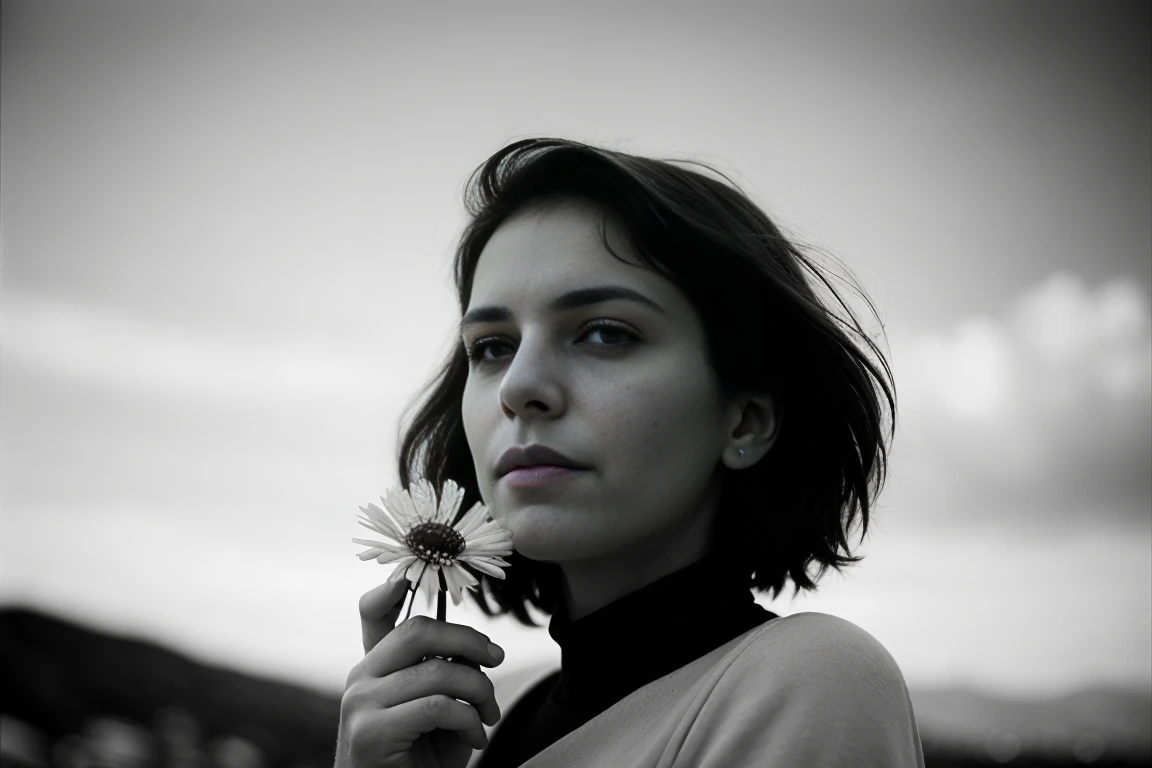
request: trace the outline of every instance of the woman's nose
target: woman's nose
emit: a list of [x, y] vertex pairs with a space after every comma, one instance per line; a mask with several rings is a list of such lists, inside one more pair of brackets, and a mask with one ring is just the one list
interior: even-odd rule
[[525, 339], [516, 350], [504, 374], [500, 389], [501, 406], [507, 411], [522, 415], [535, 403], [535, 409], [553, 413], [562, 406], [563, 391], [560, 380], [563, 376], [559, 362], [549, 349], [540, 341]]

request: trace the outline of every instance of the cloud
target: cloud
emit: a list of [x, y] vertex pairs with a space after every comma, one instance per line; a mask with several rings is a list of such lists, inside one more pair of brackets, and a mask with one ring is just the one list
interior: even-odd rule
[[148, 393], [256, 405], [283, 406], [303, 401], [357, 398], [375, 402], [405, 389], [397, 386], [396, 371], [367, 358], [362, 344], [330, 338], [297, 338], [287, 341], [254, 334], [210, 332], [193, 326], [160, 322], [107, 306], [77, 303], [30, 292], [5, 291], [3, 352], [8, 361], [87, 382]]
[[1147, 295], [1133, 280], [1117, 279], [1093, 288], [1069, 272], [1056, 272], [1018, 297], [1000, 316], [976, 315], [961, 319], [950, 328], [921, 334], [892, 354], [901, 406], [893, 463], [902, 482], [919, 486], [918, 503], [944, 508], [994, 508], [999, 513], [1036, 513], [1054, 515], [1147, 514], [1152, 492], [1147, 468], [1152, 460], [1152, 326]]
[[1147, 398], [1152, 377], [1152, 328], [1147, 299], [1134, 281], [1118, 279], [1091, 290], [1072, 273], [1057, 272], [1019, 297], [1002, 318], [980, 315], [964, 318], [947, 331], [924, 333], [914, 341], [904, 357], [902, 374], [909, 397], [919, 405], [942, 408], [946, 418], [999, 420], [1021, 407], [1053, 415], [1081, 406], [1093, 398], [1102, 397], [1120, 401]]
[[200, 516], [216, 520], [213, 510], [223, 501], [252, 504], [252, 513], [288, 503], [293, 515], [316, 514], [310, 504], [330, 504], [336, 489], [370, 488], [384, 467], [390, 467], [396, 420], [424, 382], [418, 378], [431, 366], [419, 358], [439, 353], [414, 333], [382, 352], [372, 338], [279, 337], [239, 330], [225, 334], [192, 325], [175, 325], [93, 302], [74, 302], [47, 295], [5, 290], [3, 305], [3, 373], [5, 436], [7, 442], [5, 500], [14, 515], [48, 504], [70, 504], [80, 511], [95, 503], [151, 503], [158, 512], [166, 509], [173, 489], [203, 505]]

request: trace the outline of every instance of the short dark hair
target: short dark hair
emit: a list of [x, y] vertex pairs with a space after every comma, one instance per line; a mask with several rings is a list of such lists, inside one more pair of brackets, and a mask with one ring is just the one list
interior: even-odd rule
[[[469, 219], [456, 249], [454, 272], [461, 314], [468, 309], [475, 270], [483, 248], [497, 228], [514, 213], [568, 200], [588, 202], [599, 215], [599, 236], [611, 255], [624, 261], [608, 244], [605, 216], [619, 224], [640, 261], [678, 286], [699, 314], [705, 329], [709, 356], [725, 395], [751, 391], [769, 392], [783, 419], [771, 450], [756, 465], [736, 472], [725, 467], [712, 541], [749, 573], [749, 587], [779, 595], [789, 578], [798, 590], [813, 590], [829, 566], [838, 570], [863, 558], [850, 553], [847, 535], [859, 513], [866, 535], [870, 508], [883, 485], [888, 461], [883, 422], [885, 401], [891, 416], [889, 440], [895, 431], [895, 386], [888, 363], [829, 280], [727, 176], [695, 160], [658, 160], [552, 137], [515, 141], [496, 152], [471, 174], [463, 194]], [[460, 412], [469, 363], [461, 340], [452, 350], [434, 380], [421, 392], [431, 391], [403, 435], [397, 458], [401, 483], [407, 489], [415, 472], [439, 488], [450, 478], [465, 490], [460, 516], [481, 498]], [[561, 574], [557, 563], [533, 561], [514, 551], [502, 581], [468, 568], [481, 585], [469, 593], [487, 616], [511, 613], [523, 624], [535, 627], [527, 603], [551, 615], [562, 602]], [[803, 270], [815, 276], [847, 314], [847, 321], [822, 304]], [[695, 164], [724, 178], [731, 187], [696, 171], [678, 167], [674, 162]], [[814, 580], [806, 571], [813, 560], [819, 567]], [[498, 607], [488, 606], [485, 586]], [[871, 300], [857, 291], [875, 315]]]

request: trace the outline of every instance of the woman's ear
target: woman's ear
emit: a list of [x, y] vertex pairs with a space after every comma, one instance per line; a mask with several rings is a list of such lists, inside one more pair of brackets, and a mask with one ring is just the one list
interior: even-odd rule
[[729, 429], [722, 459], [726, 465], [734, 469], [743, 469], [753, 465], [766, 455], [778, 437], [782, 420], [782, 412], [771, 395], [764, 392], [741, 394], [731, 400], [728, 407]]

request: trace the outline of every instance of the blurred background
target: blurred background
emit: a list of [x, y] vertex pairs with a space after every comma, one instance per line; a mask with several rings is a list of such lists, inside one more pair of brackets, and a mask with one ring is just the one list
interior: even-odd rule
[[[797, 240], [846, 264], [877, 305], [901, 403], [891, 474], [854, 569], [825, 577], [817, 594], [757, 600], [780, 614], [819, 610], [851, 620], [881, 640], [905, 671], [929, 765], [1148, 765], [1152, 736], [1152, 181], [1149, 4], [1140, 2], [567, 3], [203, 2], [4, 0], [2, 26], [2, 228], [0, 402], [3, 448], [0, 536], [0, 751], [5, 766], [330, 766], [344, 678], [362, 655], [356, 600], [391, 571], [356, 559], [357, 510], [396, 483], [397, 428], [453, 342], [452, 251], [465, 220], [460, 196], [469, 173], [504, 144], [532, 136], [562, 136], [636, 154], [702, 161], [729, 175]], [[492, 636], [509, 656], [492, 674], [503, 709], [560, 658], [545, 630], [487, 618], [469, 602], [447, 614]]]

